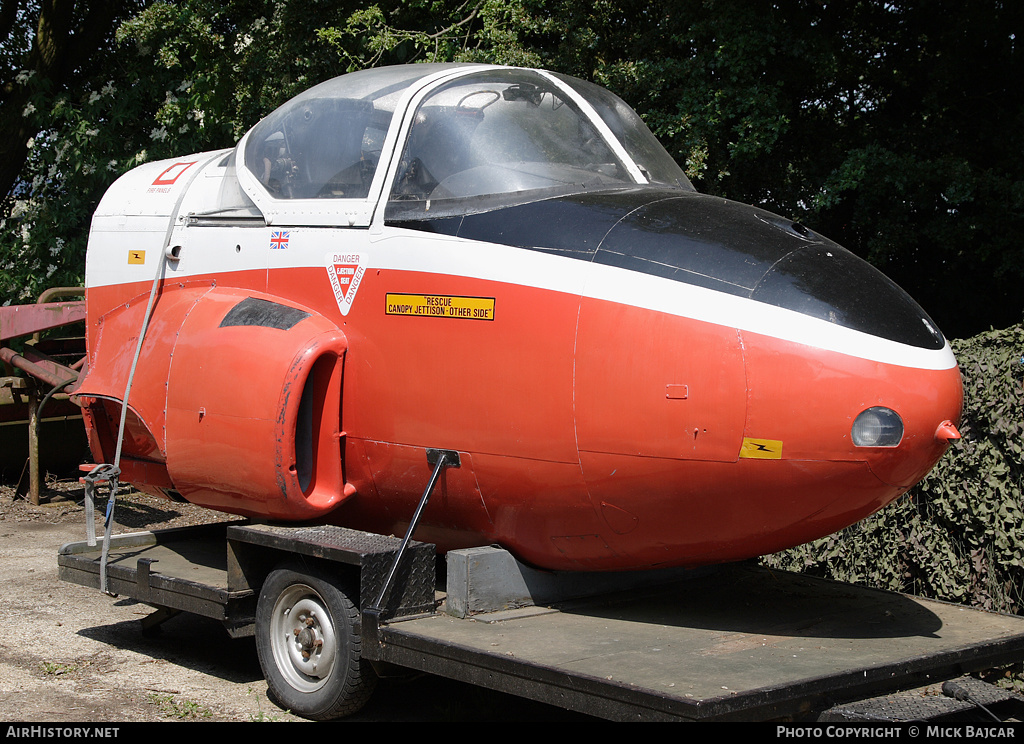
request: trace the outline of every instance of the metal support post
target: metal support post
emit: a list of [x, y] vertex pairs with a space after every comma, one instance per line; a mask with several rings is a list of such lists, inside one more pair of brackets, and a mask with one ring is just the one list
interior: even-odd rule
[[423, 494], [408, 527], [375, 603], [364, 610], [364, 615], [371, 619], [375, 625], [379, 623], [390, 590], [390, 586], [433, 490], [443, 469], [450, 467], [460, 468], [460, 459], [457, 451], [450, 450], [428, 449], [427, 456], [428, 464], [433, 466], [433, 471]]
[[29, 469], [29, 502], [36, 507], [40, 504], [40, 467], [38, 427], [39, 403], [38, 386], [31, 379], [26, 386], [28, 405], [28, 447]]

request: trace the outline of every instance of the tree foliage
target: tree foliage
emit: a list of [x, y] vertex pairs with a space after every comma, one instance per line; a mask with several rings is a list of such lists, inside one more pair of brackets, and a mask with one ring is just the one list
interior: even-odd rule
[[[0, 106], [0, 124], [5, 130], [3, 163], [19, 164], [0, 204], [0, 303], [30, 301], [49, 286], [82, 284], [86, 241], [92, 212], [106, 188], [121, 174], [143, 162], [194, 152], [229, 147], [262, 116], [286, 99], [320, 79], [345, 72], [334, 52], [316, 40], [316, 29], [336, 17], [343, 20], [352, 9], [325, 2], [281, 3], [259, 0], [219, 3], [197, 0], [183, 2], [111, 3], [102, 20], [93, 14], [96, 3], [57, 0], [41, 3], [27, 0], [9, 5], [5, 0], [3, 16], [13, 7], [18, 45], [6, 49], [0, 60], [5, 97]], [[87, 37], [94, 40], [83, 48], [69, 46], [67, 68], [60, 76], [38, 62], [37, 48]], [[49, 19], [53, 13], [75, 19], [65, 37], [54, 37]]]
[[[110, 136], [94, 125], [115, 89], [102, 79], [106, 65], [98, 51], [112, 44], [116, 20], [139, 8], [127, 3], [104, 2], [86, 3], [69, 0], [4, 0], [0, 14], [0, 31], [8, 40], [0, 53], [0, 86], [4, 93], [0, 109], [0, 192], [6, 197], [0, 206], [0, 300], [25, 300], [49, 285], [81, 283], [83, 251], [75, 249], [82, 225], [66, 217], [70, 213], [92, 209], [110, 179]], [[76, 189], [60, 187], [68, 178], [76, 182]]]
[[[225, 146], [290, 95], [322, 79], [366, 66], [454, 60], [547, 67], [607, 85], [636, 108], [702, 191], [760, 205], [803, 221], [877, 264], [920, 301], [950, 336], [962, 336], [1020, 321], [1024, 254], [1016, 242], [1024, 230], [1023, 91], [1020, 86], [1023, 4], [987, 0], [966, 5], [951, 0], [895, 0], [891, 2], [786, 0], [380, 0], [374, 3], [279, 0], [197, 0], [82, 3], [74, 0], [4, 0], [0, 19], [12, 33], [0, 56], [3, 165], [16, 174], [5, 186], [0, 237], [0, 301], [26, 299], [48, 284], [79, 282], [89, 211], [111, 179], [141, 160]], [[70, 52], [53, 61], [53, 44]]]

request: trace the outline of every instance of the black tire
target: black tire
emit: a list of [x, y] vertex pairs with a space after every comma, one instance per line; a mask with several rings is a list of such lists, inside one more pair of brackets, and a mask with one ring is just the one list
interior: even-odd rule
[[269, 574], [261, 589], [256, 612], [256, 648], [271, 698], [281, 707], [297, 715], [314, 720], [328, 720], [354, 714], [365, 705], [376, 684], [376, 676], [368, 662], [361, 659], [360, 614], [347, 589], [338, 579], [315, 567], [284, 563]]

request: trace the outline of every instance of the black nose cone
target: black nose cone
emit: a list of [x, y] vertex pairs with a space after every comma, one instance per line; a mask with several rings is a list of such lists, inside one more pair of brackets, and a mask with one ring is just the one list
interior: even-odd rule
[[941, 349], [946, 342], [933, 323], [913, 299], [877, 269], [839, 245], [798, 224], [754, 207], [695, 193], [685, 193], [653, 200], [626, 215], [601, 243], [594, 261], [649, 273], [773, 305], [896, 342], [928, 349]]

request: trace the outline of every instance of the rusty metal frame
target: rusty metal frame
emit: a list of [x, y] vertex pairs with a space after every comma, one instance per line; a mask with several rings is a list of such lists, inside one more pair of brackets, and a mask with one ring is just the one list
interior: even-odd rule
[[[33, 335], [37, 341], [41, 332], [83, 321], [86, 316], [86, 304], [84, 300], [49, 301], [55, 297], [84, 294], [84, 288], [59, 287], [44, 291], [37, 303], [0, 307], [0, 361], [27, 374], [24, 386], [28, 399], [29, 500], [35, 505], [39, 504], [40, 485], [38, 424], [42, 407], [53, 394], [76, 382], [84, 359], [70, 366], [61, 363], [39, 350], [29, 343], [19, 352], [6, 344], [11, 340]], [[37, 379], [51, 388], [46, 394], [41, 396]]]

